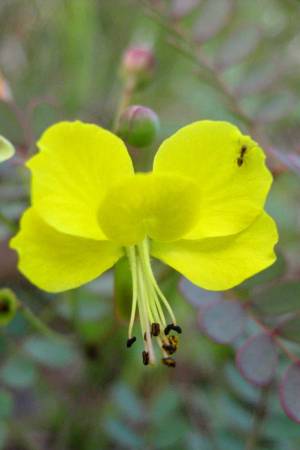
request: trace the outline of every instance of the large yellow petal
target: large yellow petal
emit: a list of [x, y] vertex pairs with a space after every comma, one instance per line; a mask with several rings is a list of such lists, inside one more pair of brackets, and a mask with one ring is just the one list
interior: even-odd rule
[[[236, 233], [246, 228], [262, 210], [273, 178], [265, 165], [265, 155], [261, 148], [248, 136], [242, 135], [238, 128], [228, 122], [199, 121], [185, 127], [163, 142], [155, 157], [153, 169], [155, 173], [172, 172], [192, 177], [199, 185], [201, 194], [199, 200], [200, 211], [198, 225], [185, 237], [189, 239], [199, 239], [204, 237], [223, 236]], [[243, 155], [241, 156], [242, 147], [246, 149]]]
[[173, 174], [164, 175], [149, 173], [140, 173], [133, 177], [129, 177], [115, 184], [107, 193], [100, 207], [98, 216], [101, 227], [109, 239], [118, 242], [123, 245], [133, 245], [143, 240], [146, 236], [159, 241], [172, 241], [181, 238], [197, 222], [198, 212], [198, 194], [197, 185], [189, 178]]
[[32, 202], [34, 207], [43, 219], [58, 230], [69, 234], [96, 239], [105, 239], [97, 220], [97, 211], [107, 189], [118, 179], [133, 174], [132, 162], [124, 144], [118, 137], [96, 125], [77, 122], [62, 122], [52, 126], [43, 134], [37, 146], [42, 150], [27, 163], [32, 172]]
[[190, 240], [182, 240], [172, 243], [152, 243], [152, 255], [158, 258], [178, 271], [195, 284], [209, 290], [225, 290], [233, 287], [239, 284], [246, 279], [268, 267], [275, 261], [276, 257], [274, 253], [273, 248], [277, 241], [278, 237], [276, 226], [272, 218], [263, 212], [248, 228], [238, 234], [225, 237], [208, 238], [196, 241]]
[[26, 210], [21, 221], [21, 228], [19, 232], [10, 242], [10, 246], [18, 252], [19, 256], [18, 268], [33, 284], [46, 291], [51, 292], [63, 291], [77, 287], [94, 279], [113, 265], [122, 255], [122, 249], [116, 245], [108, 241], [102, 241], [76, 237], [59, 232], [44, 222], [38, 215], [33, 208]]

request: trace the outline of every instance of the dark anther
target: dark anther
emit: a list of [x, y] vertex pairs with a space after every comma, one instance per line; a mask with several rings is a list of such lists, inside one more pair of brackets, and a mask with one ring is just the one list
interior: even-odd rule
[[170, 367], [171, 367], [175, 368], [176, 366], [176, 362], [173, 358], [169, 357], [165, 357], [167, 358], [162, 358], [162, 363], [167, 366]]
[[172, 324], [171, 324], [167, 325], [167, 326], [164, 331], [164, 334], [167, 335], [169, 334], [171, 330], [175, 331], [180, 334], [182, 333], [182, 330], [180, 326]]
[[172, 328], [172, 324], [169, 324], [169, 326], [168, 324], [164, 330], [164, 334], [167, 335], [168, 335]]
[[167, 338], [167, 342], [164, 342], [162, 346], [163, 349], [170, 355], [171, 355], [176, 352], [178, 345], [178, 340], [176, 336], [172, 335]]
[[152, 323], [151, 326], [151, 335], [156, 337], [159, 336], [160, 332], [160, 327], [159, 323]]
[[162, 347], [169, 355], [171, 355], [177, 351], [176, 347], [171, 344], [163, 344]]
[[136, 337], [134, 336], [128, 339], [126, 344], [127, 348], [130, 348], [136, 340]]
[[182, 332], [182, 331], [181, 327], [177, 325], [173, 325], [172, 329], [178, 333], [179, 334], [183, 333]]
[[149, 353], [147, 351], [143, 351], [142, 353], [143, 363], [144, 365], [148, 365], [149, 363]]

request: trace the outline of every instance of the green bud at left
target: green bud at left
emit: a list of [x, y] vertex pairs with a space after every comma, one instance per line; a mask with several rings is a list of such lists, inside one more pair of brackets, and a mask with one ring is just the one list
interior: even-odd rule
[[18, 307], [18, 301], [14, 293], [11, 289], [7, 288], [2, 288], [4, 289], [0, 289], [0, 326], [5, 326], [9, 324], [14, 317]]
[[6, 139], [2, 136], [0, 134], [0, 163], [5, 161], [9, 159], [15, 154], [15, 150], [12, 144]]

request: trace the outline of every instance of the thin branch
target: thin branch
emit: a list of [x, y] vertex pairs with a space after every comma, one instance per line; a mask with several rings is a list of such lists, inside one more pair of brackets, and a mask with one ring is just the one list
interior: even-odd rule
[[252, 427], [248, 436], [245, 447], [245, 450], [255, 450], [259, 441], [263, 421], [266, 417], [268, 396], [270, 391], [270, 385], [261, 389], [259, 401], [257, 406], [254, 412], [253, 421]]
[[[148, 17], [162, 27], [169, 35], [168, 42], [182, 54], [196, 65], [198, 69], [197, 72], [199, 77], [209, 83], [214, 85], [223, 96], [229, 109], [234, 115], [242, 120], [257, 140], [263, 139], [263, 142], [268, 142], [267, 136], [256, 133], [257, 125], [255, 118], [251, 117], [241, 106], [236, 95], [231, 90], [218, 70], [206, 57], [203, 52], [201, 44], [197, 44], [180, 26], [178, 21], [174, 22], [170, 17], [161, 14], [151, 3], [146, 0], [142, 0], [144, 10]], [[300, 176], [300, 168], [294, 165], [290, 159], [284, 153], [268, 143], [264, 148], [271, 157], [279, 162], [285, 167], [289, 169]]]

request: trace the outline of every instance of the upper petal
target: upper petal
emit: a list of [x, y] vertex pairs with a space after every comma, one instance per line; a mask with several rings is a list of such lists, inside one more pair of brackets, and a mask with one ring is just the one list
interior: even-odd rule
[[199, 239], [205, 237], [230, 235], [238, 232], [247, 227], [261, 212], [273, 178], [265, 165], [265, 155], [261, 148], [248, 136], [243, 135], [238, 128], [228, 122], [208, 121], [198, 121], [183, 128], [163, 142], [156, 155], [154, 162], [154, 172], [173, 172], [192, 177], [200, 186], [199, 207], [199, 220], [197, 226], [185, 237], [189, 239]]
[[77, 287], [94, 279], [113, 265], [122, 255], [122, 251], [120, 247], [108, 241], [101, 241], [72, 236], [60, 232], [54, 229], [41, 219], [34, 209], [30, 208], [24, 214], [21, 221], [21, 228], [19, 232], [10, 242], [10, 246], [18, 252], [19, 256], [18, 269], [34, 284], [46, 291], [53, 292], [57, 292], [66, 290]]
[[27, 163], [32, 173], [32, 203], [35, 209], [44, 220], [58, 230], [69, 234], [96, 239], [105, 239], [97, 221], [97, 210], [107, 189], [118, 179], [133, 174], [132, 162], [124, 143], [118, 137], [98, 126], [75, 121], [77, 122], [61, 122], [50, 127], [42, 136], [37, 145], [42, 150]]
[[141, 241], [147, 236], [159, 241], [172, 241], [181, 238], [197, 222], [198, 208], [198, 194], [197, 185], [189, 178], [173, 174], [139, 173], [132, 177], [125, 178], [111, 187], [108, 191], [99, 209], [98, 219], [101, 227], [106, 234], [108, 238], [123, 245], [132, 245]]
[[152, 255], [160, 259], [178, 271], [195, 284], [206, 289], [213, 290], [225, 290], [233, 287], [239, 284], [246, 279], [271, 265], [276, 259], [273, 249], [274, 245], [277, 243], [278, 237], [276, 226], [272, 218], [263, 212], [248, 228], [238, 234], [224, 237], [208, 238], [195, 241], [191, 240], [182, 240], [172, 243], [152, 243]]

